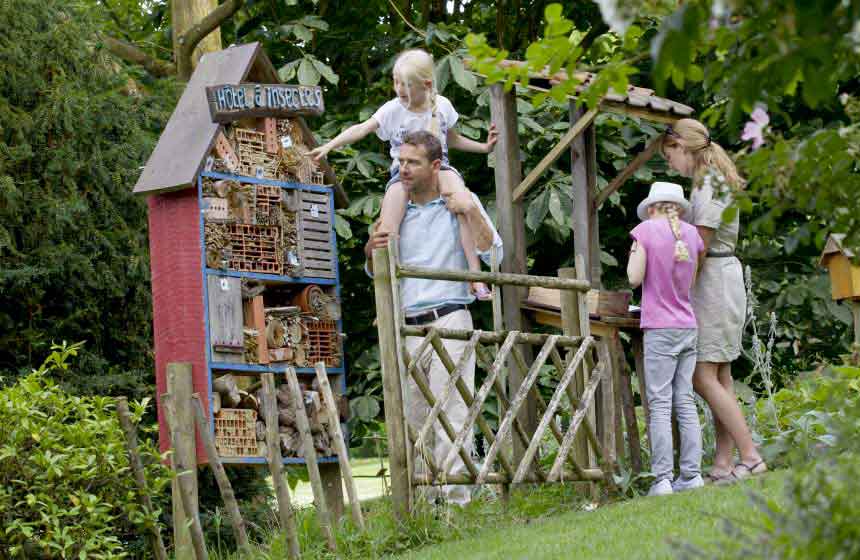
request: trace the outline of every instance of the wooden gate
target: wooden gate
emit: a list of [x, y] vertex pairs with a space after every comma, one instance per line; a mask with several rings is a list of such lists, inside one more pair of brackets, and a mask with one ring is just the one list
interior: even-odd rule
[[[540, 483], [569, 481], [604, 482], [613, 489], [615, 404], [611, 389], [612, 377], [608, 344], [590, 336], [585, 294], [590, 287], [581, 266], [578, 279], [571, 268], [561, 270], [558, 278], [506, 273], [436, 270], [398, 265], [394, 244], [385, 249], [375, 249], [373, 259], [376, 303], [394, 510], [398, 518], [409, 514], [416, 486]], [[401, 314], [398, 279], [404, 277], [459, 281], [481, 281], [494, 285], [536, 286], [561, 289], [563, 334], [448, 329], [405, 325]], [[404, 406], [404, 390], [410, 382], [416, 385], [429, 411], [421, 426], [410, 425]], [[433, 393], [421, 362], [428, 351], [438, 358], [450, 375], [442, 392]], [[424, 444], [438, 426], [452, 444], [442, 462], [435, 461]], [[464, 427], [455, 427], [444, 411], [446, 401], [457, 393], [468, 408]], [[473, 392], [463, 380], [463, 374], [473, 356], [486, 375]], [[476, 427], [484, 440], [484, 460], [476, 460], [466, 447]], [[457, 364], [445, 346], [445, 339], [466, 342]], [[538, 381], [541, 376], [556, 383], [552, 392], [539, 390]], [[492, 398], [498, 403], [497, 422], [485, 415]], [[540, 457], [542, 445], [553, 442], [555, 457]], [[603, 388], [601, 418], [596, 418], [595, 396]], [[521, 383], [508, 385], [508, 372], [516, 367]], [[421, 337], [413, 353], [407, 349], [406, 337]], [[528, 365], [523, 350], [530, 347], [538, 353]], [[600, 441], [596, 427], [601, 420], [608, 440]], [[539, 420], [524, 413], [528, 405], [536, 406]], [[450, 471], [459, 457], [466, 472]], [[494, 293], [498, 304], [500, 289]]]

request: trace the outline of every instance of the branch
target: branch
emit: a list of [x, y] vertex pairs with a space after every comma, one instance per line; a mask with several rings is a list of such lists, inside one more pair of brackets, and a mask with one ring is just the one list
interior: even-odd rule
[[181, 80], [186, 81], [190, 78], [192, 70], [192, 57], [194, 50], [201, 41], [224, 22], [235, 14], [244, 5], [244, 0], [226, 0], [195, 25], [188, 29], [179, 39], [179, 50], [177, 62], [178, 75]]
[[108, 51], [125, 61], [134, 64], [140, 65], [152, 75], [156, 77], [166, 77], [176, 73], [176, 69], [174, 65], [151, 56], [136, 46], [130, 43], [104, 34], [101, 39]]

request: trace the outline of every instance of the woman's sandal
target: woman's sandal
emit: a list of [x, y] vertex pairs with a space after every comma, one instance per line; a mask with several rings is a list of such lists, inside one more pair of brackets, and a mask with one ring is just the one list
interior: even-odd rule
[[756, 464], [751, 465], [741, 462], [737, 463], [732, 471], [731, 476], [738, 480], [743, 480], [747, 478], [765, 473], [768, 469], [767, 466], [763, 460], [759, 460]]
[[708, 483], [719, 486], [733, 483], [737, 481], [734, 477], [732, 471], [718, 472], [711, 471], [707, 475]]

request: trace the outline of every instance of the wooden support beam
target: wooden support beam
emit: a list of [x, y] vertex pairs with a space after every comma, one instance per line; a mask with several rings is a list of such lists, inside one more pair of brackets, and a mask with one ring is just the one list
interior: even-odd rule
[[[400, 332], [405, 336], [426, 336], [432, 329], [436, 330], [438, 337], [442, 339], [469, 340], [472, 334], [472, 330], [439, 328], [427, 326], [403, 326]], [[516, 344], [541, 345], [552, 335], [544, 333], [516, 333]], [[494, 343], [503, 343], [508, 335], [515, 331], [502, 331], [498, 332], [482, 331], [479, 337], [479, 342], [483, 344]], [[558, 336], [557, 346], [567, 347], [579, 345], [582, 341], [582, 337], [576, 336]]]
[[[194, 548], [188, 520], [197, 517], [198, 491], [196, 465], [197, 467], [193, 419], [191, 404], [191, 396], [193, 392], [192, 363], [171, 362], [167, 364], [167, 387], [171, 402], [177, 415], [176, 425], [171, 432], [171, 442], [174, 452], [173, 466], [181, 473], [180, 464], [187, 466], [187, 472], [183, 475], [182, 483], [190, 495], [191, 510], [187, 510], [182, 495], [182, 486], [178, 477], [173, 479], [172, 486], [174, 533], [174, 543], [175, 553], [178, 560], [194, 557]], [[166, 414], [166, 418], [170, 421], [170, 415]]]
[[394, 314], [394, 300], [393, 287], [390, 274], [391, 266], [388, 247], [373, 250], [374, 289], [379, 341], [380, 362], [383, 376], [384, 409], [389, 448], [389, 467], [391, 475], [392, 504], [395, 517], [398, 521], [406, 522], [411, 510], [411, 491], [407, 456], [409, 447], [407, 439], [397, 342], [396, 324]]
[[227, 512], [238, 548], [241, 553], [249, 556], [253, 554], [249, 544], [244, 522], [231, 484], [218, 454], [215, 441], [198, 393], [194, 393], [192, 397], [193, 405], [193, 412], [198, 432], [204, 444], [209, 465], [215, 478]]
[[[147, 487], [143, 464], [139, 453], [137, 433], [137, 429], [132, 420], [126, 397], [117, 397], [117, 411], [121, 427], [125, 436], [130, 465], [145, 513], [150, 514], [154, 511], [153, 505]], [[148, 526], [147, 537], [153, 550], [153, 554], [157, 560], [168, 560], [167, 554], [161, 534], [159, 525], [157, 521], [153, 524]]]
[[554, 146], [551, 150], [516, 188], [513, 193], [513, 199], [516, 201], [522, 198], [529, 189], [536, 183], [539, 178], [562, 154], [578, 136], [592, 124], [598, 113], [598, 109], [594, 108], [582, 114], [578, 120], [572, 124], [568, 131], [562, 137], [556, 146]]
[[329, 510], [319, 468], [319, 464], [304, 400], [304, 393], [298, 381], [297, 375], [294, 367], [290, 366], [285, 369], [284, 375], [292, 396], [295, 413], [295, 424], [302, 441], [303, 456], [311, 484], [318, 520], [326, 540], [328, 549], [332, 552], [336, 552], [337, 546]]
[[349, 498], [353, 522], [362, 530], [366, 529], [357, 490], [352, 472], [345, 438], [341, 428], [340, 419], [337, 411], [338, 407], [333, 395], [324, 362], [316, 362], [315, 371], [321, 395], [328, 415], [329, 429], [334, 448], [336, 452]]
[[483, 272], [477, 272], [465, 270], [440, 270], [427, 267], [405, 266], [400, 266], [397, 270], [398, 277], [405, 277], [457, 281], [480, 281], [495, 284], [530, 287], [535, 286], [547, 288], [585, 292], [591, 290], [591, 285], [588, 281], [581, 279], [563, 279], [554, 277], [523, 274]]
[[[416, 475], [413, 479], [414, 485], [472, 485], [476, 484], [475, 479], [466, 474], [459, 474], [435, 479], [427, 475]], [[582, 469], [581, 474], [572, 471], [564, 470], [560, 471], [558, 481], [572, 482], [580, 481], [593, 482], [604, 480], [605, 476], [602, 469]], [[485, 480], [485, 484], [511, 484], [512, 478], [501, 472], [491, 472], [486, 475]], [[537, 483], [546, 482], [535, 475], [529, 475], [524, 478], [523, 482], [530, 483]]]
[[287, 544], [288, 559], [298, 559], [301, 555], [296, 520], [291, 501], [290, 492], [283, 473], [283, 459], [281, 453], [281, 445], [278, 430], [278, 416], [276, 392], [273, 372], [262, 373], [263, 402], [260, 407], [265, 419], [266, 431], [267, 461], [272, 478], [276, 496], [281, 530], [285, 532], [285, 537]]
[[[192, 461], [188, 461], [187, 447], [194, 451], [194, 425], [186, 426], [182, 424], [187, 415], [179, 412], [175, 396], [171, 392], [161, 395], [161, 401], [166, 413], [166, 417], [170, 433], [173, 453], [172, 460], [175, 486], [178, 490], [183, 522], [188, 526], [182, 528], [188, 532], [191, 544], [190, 548], [177, 549], [176, 556], [178, 560], [192, 559], [197, 560], [209, 560], [199, 515], [196, 489], [196, 457], [192, 456]], [[171, 364], [175, 365], [187, 365], [190, 372], [191, 364]], [[175, 503], [173, 511], [177, 511]], [[190, 405], [187, 412], [191, 413]]]
[[605, 188], [596, 195], [593, 204], [595, 209], [599, 209], [602, 204], [615, 192], [643, 165], [649, 161], [658, 150], [662, 141], [662, 135], [658, 135], [647, 144], [643, 151], [638, 154]]
[[[594, 192], [596, 188], [596, 166], [593, 160], [596, 156], [594, 144], [594, 134], [592, 129], [581, 135], [570, 145], [571, 153], [571, 179], [572, 183], [574, 254], [583, 256], [587, 280], [590, 286], [594, 286], [594, 279], [592, 275], [592, 260], [599, 262], [599, 244], [596, 238], [596, 214], [592, 213]], [[584, 109], [578, 108], [572, 100], [570, 106], [570, 123], [580, 122], [585, 114]]]
[[599, 106], [602, 111], [625, 115], [631, 117], [664, 124], [672, 124], [681, 119], [690, 117], [662, 111], [657, 111], [642, 107], [634, 107], [622, 102], [603, 100]]
[[[496, 210], [498, 229], [504, 245], [504, 256], [500, 268], [503, 273], [525, 274], [527, 270], [526, 248], [527, 243], [522, 202], [514, 199], [513, 191], [520, 182], [522, 177], [515, 91], [505, 92], [502, 84], [495, 84], [490, 87], [490, 106], [491, 120], [497, 127], [499, 138], [494, 151], [495, 160], [494, 175], [496, 190]], [[504, 285], [502, 289], [502, 309], [504, 328], [509, 331], [530, 332], [529, 322], [520, 308], [521, 301], [525, 299], [527, 290], [513, 285]], [[527, 403], [520, 411], [519, 419], [526, 428], [531, 429], [538, 423], [535, 403]], [[512, 394], [516, 392], [527, 372], [513, 365], [508, 371], [507, 388]], [[526, 448], [514, 443], [514, 456], [519, 457]], [[531, 359], [531, 348], [521, 347], [527, 359]]]

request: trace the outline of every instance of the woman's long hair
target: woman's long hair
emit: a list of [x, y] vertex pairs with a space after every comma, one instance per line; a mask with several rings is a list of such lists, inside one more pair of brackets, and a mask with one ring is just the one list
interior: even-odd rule
[[688, 118], [679, 120], [670, 126], [663, 138], [661, 148], [663, 152], [668, 146], [681, 145], [694, 156], [694, 169], [693, 176], [694, 184], [699, 185], [710, 170], [720, 175], [732, 189], [741, 190], [745, 187], [746, 182], [739, 174], [734, 163], [725, 150], [718, 144], [711, 140], [707, 127], [697, 120]]

